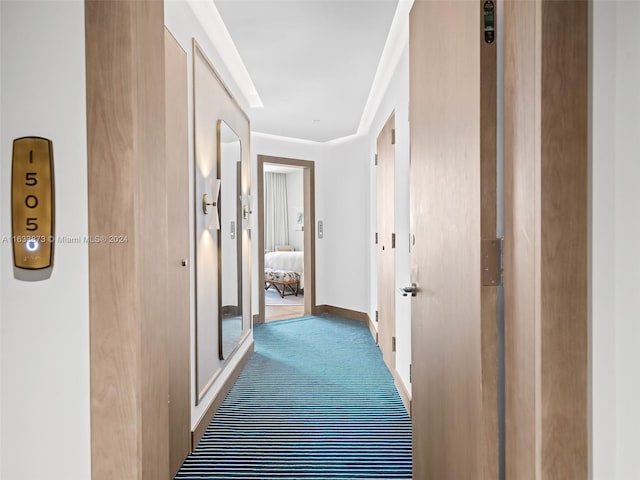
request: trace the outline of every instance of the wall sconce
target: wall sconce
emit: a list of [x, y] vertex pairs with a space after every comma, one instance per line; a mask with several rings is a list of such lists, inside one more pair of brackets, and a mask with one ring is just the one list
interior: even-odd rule
[[[220, 230], [220, 224], [218, 212], [218, 199], [220, 191], [220, 187], [221, 183], [219, 179], [212, 179], [209, 184], [211, 191], [211, 198], [207, 192], [202, 195], [202, 208], [205, 215], [211, 214], [210, 221], [208, 227], [209, 230]], [[215, 208], [208, 208], [213, 207]]]
[[251, 230], [251, 216], [254, 210], [254, 199], [253, 195], [247, 194], [241, 194], [242, 212], [242, 223], [243, 229], [247, 230]]

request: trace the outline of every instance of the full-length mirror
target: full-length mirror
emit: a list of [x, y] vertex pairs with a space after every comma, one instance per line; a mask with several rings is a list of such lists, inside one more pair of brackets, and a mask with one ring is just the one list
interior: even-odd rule
[[220, 359], [226, 359], [238, 345], [242, 334], [242, 251], [241, 162], [242, 157], [240, 138], [223, 120], [219, 120], [217, 127], [217, 142], [220, 179], [220, 200], [218, 205], [220, 220], [220, 240], [219, 245], [220, 251], [219, 288], [220, 292], [219, 331], [219, 347]]

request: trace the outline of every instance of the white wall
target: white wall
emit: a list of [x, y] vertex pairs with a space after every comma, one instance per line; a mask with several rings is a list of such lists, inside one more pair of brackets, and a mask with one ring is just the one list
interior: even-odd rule
[[[225, 64], [220, 53], [188, 3], [184, 1], [165, 0], [165, 25], [187, 54], [188, 104], [189, 138], [193, 140], [193, 59], [192, 38], [196, 39], [198, 43], [221, 77], [232, 94], [246, 112], [251, 111], [248, 104]], [[191, 425], [195, 427], [241, 357], [248, 349], [253, 339], [251, 335], [243, 344], [237, 353], [226, 365], [225, 369], [216, 379], [208, 392], [199, 404], [195, 405], [195, 318], [195, 271], [191, 269], [191, 324], [192, 356], [191, 360], [192, 394]], [[193, 145], [189, 149], [189, 178], [194, 179], [194, 166]], [[190, 214], [189, 224], [194, 226], [194, 209], [193, 204], [190, 208]], [[194, 191], [193, 181], [189, 186], [189, 196], [193, 199]], [[194, 245], [194, 230], [190, 228], [190, 244]], [[191, 254], [190, 264], [195, 265], [193, 248]]]
[[640, 2], [619, 2], [617, 6], [617, 23], [616, 134], [616, 278], [616, 348], [618, 424], [617, 441], [617, 474], [619, 479], [640, 478], [640, 457], [638, 453], [638, 428], [640, 424], [640, 376], [638, 370], [640, 363], [640, 267], [640, 217], [638, 213], [640, 198], [638, 183], [640, 179]]
[[[76, 480], [90, 479], [89, 322], [88, 282], [88, 250], [86, 244], [56, 244], [55, 262], [51, 278], [36, 282], [19, 281], [13, 278], [11, 244], [0, 240], [0, 317], [1, 321], [0, 372], [2, 387], [0, 403], [1, 478], [8, 480], [29, 480], [37, 478]], [[84, 3], [76, 1], [27, 1], [17, 2], [1, 1], [0, 6], [1, 122], [0, 139], [0, 237], [10, 237], [10, 181], [12, 140], [17, 137], [33, 135], [49, 138], [53, 143], [56, 189], [56, 235], [87, 236], [87, 190], [84, 21]]]
[[328, 145], [327, 157], [321, 167], [317, 171], [317, 201], [319, 213], [316, 219], [324, 221], [324, 239], [317, 241], [317, 270], [318, 284], [322, 286], [317, 295], [317, 303], [336, 306], [362, 312], [368, 311], [370, 293], [367, 280], [370, 276], [369, 263], [369, 211], [370, 207], [368, 178], [371, 165], [366, 137], [358, 136], [343, 142]]
[[303, 170], [299, 170], [301, 171], [288, 173], [286, 175], [288, 210], [289, 234], [289, 243], [294, 247], [295, 251], [304, 251], [304, 231], [296, 229], [296, 215], [299, 210], [304, 211], [304, 181]]
[[599, 0], [593, 4], [592, 83], [592, 159], [591, 288], [592, 420], [593, 480], [626, 480], [640, 477], [637, 431], [640, 424], [640, 385], [637, 368], [640, 363], [640, 298], [638, 291], [640, 284], [640, 219], [638, 215], [640, 167], [640, 16], [640, 2], [611, 2]]

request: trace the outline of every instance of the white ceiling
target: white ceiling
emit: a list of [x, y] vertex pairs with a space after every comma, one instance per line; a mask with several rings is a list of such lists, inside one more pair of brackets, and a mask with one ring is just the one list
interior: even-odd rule
[[215, 0], [215, 4], [255, 85], [265, 107], [251, 109], [251, 131], [323, 142], [356, 133], [376, 72], [395, 12], [397, 0]]

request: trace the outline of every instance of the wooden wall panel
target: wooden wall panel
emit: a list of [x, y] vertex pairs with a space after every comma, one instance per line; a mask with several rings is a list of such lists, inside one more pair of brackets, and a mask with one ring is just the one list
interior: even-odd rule
[[505, 7], [505, 262], [507, 478], [523, 479], [586, 479], [588, 471], [587, 415], [587, 342], [588, 324], [587, 320], [588, 110], [588, 3], [584, 1], [547, 1], [525, 2], [507, 0]]
[[539, 430], [537, 408], [536, 327], [539, 322], [539, 313], [535, 308], [539, 292], [536, 282], [536, 265], [538, 261], [537, 236], [539, 229], [539, 207], [535, 202], [539, 196], [536, 185], [536, 165], [539, 161], [539, 133], [536, 128], [539, 117], [539, 81], [536, 77], [536, 61], [540, 53], [536, 39], [539, 34], [535, 19], [541, 4], [534, 2], [515, 2], [505, 2], [504, 36], [505, 40], [505, 97], [504, 101], [505, 131], [505, 240], [504, 244], [505, 320], [506, 424], [506, 477], [526, 480], [536, 479], [537, 448], [535, 431]]
[[[168, 420], [168, 366], [166, 356], [167, 228], [165, 174], [165, 125], [164, 82], [158, 80], [164, 78], [164, 26], [162, 1], [135, 2], [86, 1], [85, 6], [87, 90], [89, 233], [97, 241], [90, 244], [89, 256], [91, 360], [92, 480], [120, 478], [157, 480], [169, 477]], [[127, 241], [116, 243], [109, 241], [112, 234]]]
[[168, 242], [165, 138], [165, 84], [160, 80], [164, 75], [164, 11], [162, 1], [135, 2], [135, 21], [133, 31], [134, 48], [133, 61], [138, 68], [135, 110], [135, 161], [134, 205], [136, 232], [136, 287], [140, 305], [139, 316], [141, 330], [140, 401], [142, 480], [155, 480], [167, 478], [169, 473], [168, 403], [169, 380], [167, 350], [167, 320]]
[[541, 73], [541, 230], [540, 234], [541, 248], [541, 353], [542, 477], [550, 479], [587, 479], [588, 466], [587, 415], [588, 321], [587, 317], [588, 211], [588, 20], [588, 4], [586, 0], [557, 2], [546, 0], [542, 2]]
[[169, 397], [169, 417], [170, 469], [173, 477], [176, 473], [191, 449], [190, 406], [190, 363], [191, 353], [190, 330], [190, 269], [188, 264], [189, 256], [189, 177], [188, 104], [187, 55], [170, 33], [165, 28], [165, 64], [166, 144], [167, 169], [166, 182], [167, 187], [168, 243], [168, 254], [169, 286], [168, 307]]

